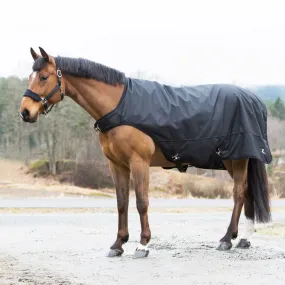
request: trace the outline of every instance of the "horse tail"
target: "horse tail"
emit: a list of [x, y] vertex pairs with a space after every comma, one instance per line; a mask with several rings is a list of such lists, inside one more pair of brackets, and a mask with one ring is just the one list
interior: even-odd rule
[[265, 164], [259, 160], [250, 158], [248, 164], [248, 179], [247, 177], [248, 183], [248, 197], [250, 205], [252, 205], [253, 209], [254, 217], [257, 222], [266, 223], [271, 221], [271, 214], [269, 196], [269, 190], [266, 170], [265, 168]]

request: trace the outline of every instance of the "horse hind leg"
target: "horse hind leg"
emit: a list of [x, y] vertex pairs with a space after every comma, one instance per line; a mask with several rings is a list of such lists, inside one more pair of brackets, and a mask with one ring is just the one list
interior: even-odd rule
[[226, 233], [224, 237], [220, 241], [219, 246], [218, 244], [217, 250], [224, 250], [222, 251], [228, 250], [232, 248], [232, 244], [231, 240], [236, 238], [238, 234], [238, 225], [240, 216], [244, 201], [244, 195], [246, 183], [247, 171], [248, 160], [237, 160], [233, 161], [228, 161], [224, 162], [227, 169], [232, 177], [234, 181], [233, 198], [234, 196], [234, 207], [232, 213], [231, 220]]
[[256, 159], [249, 159], [248, 165], [247, 188], [245, 195], [245, 214], [246, 218], [244, 235], [236, 247], [241, 248], [247, 248], [251, 245], [249, 241], [250, 236], [254, 233], [254, 220], [263, 223], [267, 223], [271, 221], [270, 199], [268, 186], [267, 175], [264, 163]]

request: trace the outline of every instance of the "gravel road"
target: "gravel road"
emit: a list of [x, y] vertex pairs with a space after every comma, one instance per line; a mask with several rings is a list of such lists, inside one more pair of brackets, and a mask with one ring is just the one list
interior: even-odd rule
[[[241, 284], [245, 285], [260, 284], [285, 284], [285, 200], [273, 201], [274, 212], [273, 213], [274, 223], [265, 228], [259, 224], [252, 240], [252, 248], [244, 250], [234, 248], [228, 252], [220, 252], [215, 250], [218, 241], [224, 233], [230, 218], [231, 200], [151, 200], [150, 223], [152, 234], [149, 256], [145, 259], [133, 259], [133, 254], [139, 240], [140, 230], [139, 217], [135, 210], [135, 201], [131, 199], [131, 207], [129, 217], [130, 241], [124, 246], [125, 252], [122, 257], [107, 259], [106, 255], [116, 235], [117, 224], [116, 203], [115, 199], [67, 197], [38, 197], [22, 198], [1, 197], [0, 202], [1, 206], [0, 223], [1, 228], [0, 243], [0, 284], [54, 284], [58, 285], [81, 284], [145, 284], [196, 284]], [[241, 233], [243, 229], [244, 217], [241, 217]], [[48, 214], [46, 209], [52, 209]], [[78, 214], [78, 208], [83, 211]]]

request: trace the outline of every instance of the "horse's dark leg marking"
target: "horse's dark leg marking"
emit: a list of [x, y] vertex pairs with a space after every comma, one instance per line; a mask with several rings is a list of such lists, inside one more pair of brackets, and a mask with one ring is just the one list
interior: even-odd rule
[[233, 196], [234, 198], [234, 206], [231, 219], [230, 224], [225, 235], [221, 240], [217, 248], [219, 250], [229, 250], [232, 246], [231, 239], [235, 239], [238, 234], [238, 225], [240, 216], [244, 201], [244, 194], [246, 182], [248, 160], [237, 160], [232, 162], [232, 167], [229, 172], [232, 171], [232, 175], [234, 182]]
[[129, 194], [129, 187], [130, 173], [129, 169], [124, 167], [118, 166], [110, 162], [110, 169], [112, 176], [116, 189], [117, 200], [118, 218], [118, 229], [117, 238], [115, 242], [111, 247], [108, 256], [111, 257], [118, 256], [122, 255], [124, 251], [122, 245], [127, 242], [129, 238], [128, 225], [128, 216]]
[[132, 174], [134, 181], [134, 185], [136, 196], [136, 203], [138, 212], [140, 216], [141, 228], [141, 236], [140, 243], [137, 248], [135, 252], [135, 257], [144, 257], [148, 256], [149, 252], [147, 245], [149, 242], [151, 237], [151, 233], [149, 225], [148, 216], [149, 196], [148, 198], [149, 176], [149, 164], [142, 159], [138, 158], [131, 163], [131, 168]]

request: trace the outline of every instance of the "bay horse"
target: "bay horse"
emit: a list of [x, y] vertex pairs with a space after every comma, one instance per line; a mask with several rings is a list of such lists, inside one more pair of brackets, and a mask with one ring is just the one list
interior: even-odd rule
[[[67, 95], [83, 108], [97, 121], [111, 112], [117, 107], [124, 91], [126, 78], [124, 73], [104, 65], [80, 58], [53, 57], [40, 47], [40, 55], [31, 48], [30, 52], [34, 60], [33, 71], [29, 77], [29, 86], [22, 99], [20, 107], [20, 116], [24, 122], [35, 123], [41, 114], [46, 114], [58, 103]], [[135, 257], [146, 257], [149, 253], [148, 245], [151, 238], [151, 232], [148, 217], [149, 198], [148, 194], [149, 180], [149, 168], [154, 166], [166, 168], [173, 168], [178, 166], [173, 161], [169, 161], [154, 140], [148, 135], [135, 127], [127, 125], [122, 125], [99, 133], [99, 140], [102, 150], [108, 161], [110, 170], [116, 190], [118, 217], [118, 228], [116, 240], [110, 248], [109, 257], [119, 256], [123, 254], [123, 244], [129, 240], [128, 221], [129, 189], [130, 175], [133, 175], [137, 209], [140, 217], [141, 229], [140, 242], [135, 251]], [[244, 235], [237, 244], [238, 248], [250, 248], [250, 237], [254, 231], [254, 221], [268, 223], [271, 219], [267, 177], [265, 163], [249, 157], [237, 160], [227, 160], [221, 161], [234, 181], [233, 194], [234, 205], [230, 222], [226, 234], [220, 239], [217, 249], [225, 251], [232, 248], [231, 240], [237, 238], [239, 219], [243, 206], [246, 219]]]

